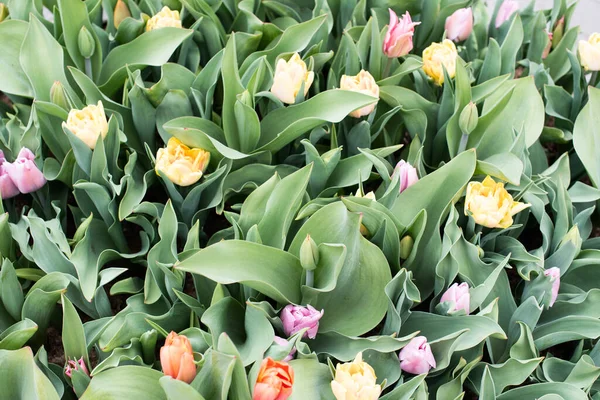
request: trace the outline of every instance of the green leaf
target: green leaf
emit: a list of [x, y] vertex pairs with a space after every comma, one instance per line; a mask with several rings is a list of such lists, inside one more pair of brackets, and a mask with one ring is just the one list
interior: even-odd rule
[[138, 366], [124, 366], [107, 370], [93, 377], [88, 387], [79, 400], [120, 400], [124, 399], [137, 400], [168, 400], [159, 382], [163, 374], [155, 370]]
[[538, 400], [542, 396], [548, 394], [560, 395], [562, 398], [570, 400], [585, 400], [588, 398], [586, 393], [572, 385], [564, 383], [538, 383], [510, 390], [498, 396], [496, 400], [518, 400], [538, 398]]
[[66, 296], [62, 296], [63, 319], [62, 332], [62, 339], [65, 357], [66, 360], [80, 360], [82, 357], [89, 369], [90, 363], [88, 355], [87, 346], [84, 330], [81, 320], [75, 308]]
[[17, 350], [24, 346], [27, 342], [38, 330], [38, 325], [29, 319], [25, 319], [16, 323], [0, 333], [0, 350]]
[[34, 93], [27, 76], [20, 63], [19, 59], [20, 51], [28, 29], [28, 23], [20, 20], [5, 20], [0, 27], [0, 37], [2, 37], [0, 44], [0, 76], [2, 76], [2, 80], [0, 80], [0, 90], [6, 93], [27, 97], [34, 97]]
[[294, 372], [294, 382], [292, 394], [288, 399], [292, 400], [312, 399], [331, 400], [335, 399], [331, 388], [331, 373], [328, 366], [313, 359], [291, 360], [290, 365]]
[[174, 379], [169, 376], [163, 376], [159, 381], [160, 385], [166, 394], [168, 400], [179, 400], [183, 399], [190, 400], [205, 400], [205, 398], [201, 395], [192, 387], [184, 382]]
[[600, 163], [597, 156], [600, 149], [600, 115], [597, 111], [600, 106], [600, 90], [590, 86], [588, 90], [589, 101], [581, 111], [575, 122], [573, 137], [573, 145], [591, 180], [597, 189], [600, 184]]
[[2, 263], [2, 268], [0, 271], [0, 298], [4, 306], [10, 315], [16, 320], [20, 320], [21, 312], [24, 300], [23, 291], [17, 275], [12, 263], [6, 257]]
[[0, 378], [0, 387], [2, 387], [2, 396], [7, 399], [16, 400], [59, 400], [60, 398], [56, 392], [51, 382], [35, 363], [31, 348], [27, 347], [16, 351], [0, 350]]

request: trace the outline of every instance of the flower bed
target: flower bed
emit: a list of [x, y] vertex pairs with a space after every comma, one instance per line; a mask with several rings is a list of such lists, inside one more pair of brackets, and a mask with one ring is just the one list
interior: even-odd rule
[[246, 400], [325, 399], [597, 399], [600, 395], [599, 243], [595, 205], [600, 198], [597, 147], [600, 140], [600, 35], [577, 43], [578, 29], [569, 24], [575, 5], [558, 0], [550, 10], [521, 9], [509, 0], [488, 9], [483, 1], [285, 0], [8, 0], [0, 3], [0, 193], [3, 200], [0, 221], [0, 399], [167, 399]]

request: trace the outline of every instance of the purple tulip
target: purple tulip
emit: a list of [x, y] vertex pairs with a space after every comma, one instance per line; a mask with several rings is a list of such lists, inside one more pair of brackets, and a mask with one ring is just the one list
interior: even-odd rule
[[560, 269], [557, 267], [553, 267], [544, 271], [544, 275], [551, 277], [552, 287], [551, 292], [551, 296], [550, 307], [552, 307], [555, 302], [557, 298], [560, 286]]
[[430, 369], [436, 367], [436, 363], [429, 344], [428, 345], [426, 337], [422, 336], [417, 336], [412, 339], [405, 347], [401, 349], [399, 356], [401, 363], [400, 365], [402, 370], [409, 373], [417, 375], [429, 372]]
[[22, 193], [30, 193], [36, 191], [45, 185], [46, 180], [43, 174], [34, 162], [35, 155], [27, 148], [23, 147], [20, 151], [16, 160], [12, 163], [5, 163], [6, 167], [6, 171], [18, 189]]
[[453, 41], [458, 42], [466, 40], [471, 34], [473, 27], [473, 15], [471, 7], [467, 8], [462, 8], [457, 10], [446, 19], [445, 28], [447, 34], [447, 38]]
[[450, 311], [457, 311], [463, 309], [468, 315], [470, 311], [470, 302], [469, 285], [463, 282], [462, 284], [455, 283], [449, 287], [440, 299], [440, 303], [449, 301], [454, 302], [454, 308]]
[[400, 180], [400, 185], [399, 192], [401, 193], [419, 180], [416, 169], [404, 160], [402, 160], [396, 164], [392, 177], [399, 174]]
[[[278, 345], [283, 347], [287, 347], [289, 343], [287, 340], [278, 336], [274, 336], [274, 343]], [[280, 361], [287, 362], [288, 362], [293, 359], [294, 356], [296, 352], [297, 351], [295, 345], [291, 350], [289, 354], [282, 360]]]
[[505, 22], [510, 19], [510, 18], [519, 8], [517, 1], [511, 0], [505, 0], [501, 5], [499, 9], [496, 17], [495, 24], [496, 28], [498, 28]]
[[7, 168], [11, 163], [7, 162], [4, 156], [4, 154], [0, 149], [0, 198], [5, 199], [11, 198], [19, 194], [19, 190], [11, 178], [8, 172]]
[[72, 376], [73, 371], [82, 370], [86, 375], [90, 376], [87, 368], [83, 357], [78, 360], [69, 360], [65, 369], [65, 373], [70, 379]]
[[320, 320], [324, 313], [324, 310], [319, 311], [309, 305], [305, 307], [292, 305], [290, 304], [283, 308], [280, 316], [283, 323], [283, 328], [286, 335], [291, 336], [296, 333], [305, 328], [308, 328], [303, 337], [307, 337], [313, 339], [316, 337]]

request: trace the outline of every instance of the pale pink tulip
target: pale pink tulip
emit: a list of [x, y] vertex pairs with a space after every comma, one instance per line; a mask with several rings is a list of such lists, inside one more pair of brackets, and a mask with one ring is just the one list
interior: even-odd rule
[[35, 155], [27, 148], [23, 147], [20, 151], [16, 160], [12, 163], [6, 163], [6, 171], [18, 189], [22, 193], [30, 193], [38, 190], [46, 184], [46, 180], [42, 173], [33, 160], [35, 159]]
[[399, 356], [401, 363], [400, 365], [402, 370], [409, 373], [417, 375], [429, 372], [430, 369], [436, 367], [436, 362], [430, 347], [425, 336], [417, 336], [412, 339], [405, 347], [401, 349]]
[[399, 192], [401, 193], [419, 180], [416, 169], [404, 160], [400, 160], [397, 164], [392, 175], [392, 179], [395, 175], [399, 175], [400, 181], [400, 185]]
[[309, 305], [305, 307], [292, 305], [290, 304], [283, 308], [280, 316], [283, 324], [284, 331], [287, 336], [291, 336], [296, 333], [305, 328], [308, 328], [303, 337], [307, 337], [313, 339], [316, 337], [320, 320], [324, 313], [324, 310], [319, 311]]
[[471, 7], [467, 8], [462, 8], [457, 10], [446, 19], [445, 28], [447, 34], [447, 38], [456, 42], [465, 41], [470, 35], [473, 28], [473, 15]]
[[383, 47], [383, 51], [388, 58], [395, 58], [407, 55], [413, 48], [413, 43], [414, 27], [421, 22], [412, 22], [409, 12], [406, 12], [400, 20], [397, 15], [393, 10], [389, 9], [390, 16], [390, 20], [384, 42]]
[[496, 17], [495, 24], [496, 28], [498, 28], [505, 22], [510, 19], [511, 16], [519, 9], [519, 5], [517, 1], [511, 0], [505, 0], [501, 5], [499, 9]]
[[11, 198], [19, 194], [19, 190], [15, 184], [10, 177], [6, 167], [11, 164], [6, 161], [4, 154], [0, 149], [0, 198], [5, 199]]
[[468, 315], [470, 311], [470, 302], [469, 285], [464, 282], [460, 284], [456, 283], [452, 284], [441, 297], [440, 302], [445, 302], [449, 301], [454, 302], [454, 308], [450, 311], [457, 311], [463, 309]]
[[550, 276], [552, 284], [550, 306], [551, 308], [557, 299], [558, 294], [560, 286], [560, 269], [557, 267], [553, 267], [544, 271], [544, 276]]

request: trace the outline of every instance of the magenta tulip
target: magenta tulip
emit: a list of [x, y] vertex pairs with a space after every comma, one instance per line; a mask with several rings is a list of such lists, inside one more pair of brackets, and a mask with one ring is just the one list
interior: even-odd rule
[[436, 362], [430, 347], [425, 336], [417, 336], [412, 339], [405, 347], [401, 349], [399, 356], [401, 363], [400, 365], [402, 370], [409, 373], [417, 375], [429, 372], [430, 369], [436, 367]]
[[389, 9], [390, 16], [390, 20], [383, 46], [383, 51], [388, 58], [395, 58], [407, 55], [413, 48], [413, 43], [414, 27], [421, 22], [413, 22], [410, 15], [407, 11], [400, 20], [397, 15], [393, 10]]
[[441, 297], [440, 302], [445, 302], [450, 301], [454, 303], [454, 307], [450, 310], [453, 311], [464, 310], [468, 315], [470, 311], [470, 302], [469, 285], [463, 282], [460, 285], [457, 283], [452, 284]]
[[458, 42], [466, 40], [471, 34], [473, 27], [473, 15], [471, 7], [467, 8], [462, 8], [457, 10], [446, 19], [445, 28], [447, 34], [447, 38], [453, 41]]
[[557, 267], [553, 267], [544, 271], [544, 275], [551, 277], [552, 286], [551, 293], [551, 297], [550, 306], [551, 308], [557, 299], [560, 286], [560, 269]]
[[496, 17], [495, 24], [496, 28], [498, 28], [505, 22], [510, 19], [510, 18], [519, 8], [518, 2], [513, 0], [505, 0], [501, 5], [499, 9]]
[[416, 169], [408, 163], [403, 160], [397, 163], [392, 176], [399, 175], [400, 181], [400, 185], [399, 192], [401, 193], [419, 180]]
[[324, 313], [324, 310], [319, 311], [309, 305], [305, 307], [292, 305], [287, 305], [282, 311], [280, 316], [283, 324], [284, 331], [287, 336], [291, 336], [296, 333], [305, 328], [308, 328], [303, 337], [307, 337], [313, 339], [316, 337], [320, 320]]
[[83, 357], [78, 360], [70, 360], [67, 362], [67, 366], [65, 368], [65, 373], [70, 379], [72, 376], [73, 371], [79, 370], [83, 371], [86, 375], [89, 375], [89, 373]]
[[[275, 335], [274, 339], [274, 343], [278, 345], [283, 347], [287, 347], [289, 344], [288, 340], [285, 339]], [[288, 361], [292, 360], [296, 352], [297, 351], [295, 346], [293, 346], [289, 354], [282, 360], [280, 361], [286, 362], [290, 362]]]
[[0, 149], [0, 198], [5, 199], [11, 198], [19, 194], [19, 190], [15, 184], [12, 180], [8, 172], [7, 166], [11, 164], [7, 162], [2, 151]]
[[30, 193], [36, 191], [45, 185], [46, 180], [43, 174], [34, 162], [35, 156], [29, 149], [23, 147], [20, 151], [16, 160], [12, 163], [5, 163], [8, 174], [18, 189], [22, 193]]

